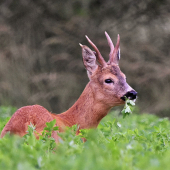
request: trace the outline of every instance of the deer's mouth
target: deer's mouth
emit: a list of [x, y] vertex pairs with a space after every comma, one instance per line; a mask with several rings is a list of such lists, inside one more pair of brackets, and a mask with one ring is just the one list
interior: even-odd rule
[[137, 96], [137, 92], [134, 90], [132, 90], [128, 92], [122, 97], [120, 98], [124, 101], [125, 101], [127, 97], [129, 100], [133, 100], [136, 101]]

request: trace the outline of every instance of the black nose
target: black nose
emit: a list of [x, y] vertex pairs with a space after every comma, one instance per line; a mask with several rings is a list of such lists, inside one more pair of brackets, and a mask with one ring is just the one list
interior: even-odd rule
[[127, 98], [131, 100], [133, 100], [137, 98], [137, 92], [133, 90], [132, 90], [128, 92], [122, 97], [120, 98], [125, 101], [125, 98]]

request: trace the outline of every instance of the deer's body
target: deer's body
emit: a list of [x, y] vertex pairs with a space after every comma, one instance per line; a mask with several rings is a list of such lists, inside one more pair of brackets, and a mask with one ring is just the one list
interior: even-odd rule
[[[78, 135], [80, 129], [96, 128], [103, 117], [106, 116], [109, 111], [112, 107], [124, 104], [124, 98], [125, 96], [131, 99], [135, 99], [137, 94], [126, 82], [126, 78], [124, 74], [120, 70], [118, 65], [118, 61], [120, 57], [119, 50], [119, 36], [115, 49], [110, 38], [107, 33], [105, 33], [110, 47], [111, 49], [110, 54], [110, 58], [108, 63], [105, 62], [97, 48], [91, 41], [88, 37], [86, 37], [95, 50], [95, 53], [86, 46], [81, 45], [84, 64], [87, 70], [88, 76], [90, 80], [86, 86], [83, 92], [79, 98], [72, 107], [65, 112], [57, 115], [51, 113], [43, 107], [39, 105], [26, 106], [21, 108], [16, 111], [4, 128], [1, 133], [1, 138], [9, 131], [13, 134], [17, 134], [23, 137], [27, 132], [28, 125], [31, 123], [36, 126], [36, 131], [40, 134], [46, 125], [46, 122], [49, 122], [56, 118], [56, 124], [59, 128], [59, 133], [64, 131], [65, 127], [70, 127], [76, 124], [80, 127], [77, 132]], [[53, 136], [56, 142], [58, 142], [59, 138], [57, 134], [58, 132], [53, 132], [52, 136]], [[100, 65], [98, 65], [96, 61], [97, 59]]]

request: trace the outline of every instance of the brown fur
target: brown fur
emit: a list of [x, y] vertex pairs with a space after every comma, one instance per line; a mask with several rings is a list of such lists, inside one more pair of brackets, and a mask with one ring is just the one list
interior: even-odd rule
[[[120, 70], [119, 66], [112, 62], [108, 62], [109, 64], [104, 63], [103, 59], [97, 60], [102, 62], [100, 66], [96, 62], [96, 58], [99, 56], [95, 56], [94, 52], [90, 50], [87, 46], [82, 46], [82, 51], [84, 64], [87, 70], [90, 81], [86, 86], [83, 92], [79, 98], [72, 107], [65, 112], [57, 115], [51, 113], [43, 107], [39, 105], [26, 106], [19, 109], [15, 112], [11, 118], [2, 131], [1, 136], [2, 137], [9, 131], [10, 133], [15, 134], [22, 136], [26, 134], [28, 126], [31, 122], [36, 128], [36, 131], [41, 134], [42, 131], [46, 125], [46, 122], [49, 122], [56, 118], [56, 124], [59, 128], [59, 133], [64, 131], [65, 127], [70, 127], [76, 124], [80, 127], [77, 131], [77, 135], [80, 129], [88, 128], [96, 128], [103, 117], [106, 116], [109, 111], [112, 107], [124, 104], [124, 101], [120, 98], [125, 95], [128, 91], [133, 90], [126, 82], [125, 76]], [[58, 132], [53, 132], [52, 136], [53, 136], [56, 142], [58, 142], [59, 138], [57, 134]], [[105, 79], [110, 79], [114, 82], [109, 84], [105, 83]], [[99, 53], [99, 52], [95, 49]]]

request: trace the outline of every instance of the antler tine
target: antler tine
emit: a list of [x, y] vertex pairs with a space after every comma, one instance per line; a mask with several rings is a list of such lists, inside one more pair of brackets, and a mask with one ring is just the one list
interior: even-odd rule
[[110, 37], [106, 31], [105, 30], [106, 39], [107, 37], [108, 44], [110, 48], [109, 61], [112, 56], [114, 49], [114, 45]]
[[109, 60], [110, 63], [114, 63], [118, 64], [119, 57], [118, 59], [117, 56], [119, 50], [120, 42], [120, 37], [118, 33], [117, 41], [116, 45], [112, 54], [112, 55]]
[[90, 44], [94, 49], [97, 55], [96, 56], [98, 61], [103, 67], [107, 65], [107, 64], [103, 58], [101, 54], [95, 44], [89, 39], [87, 35], [85, 36], [88, 41]]

